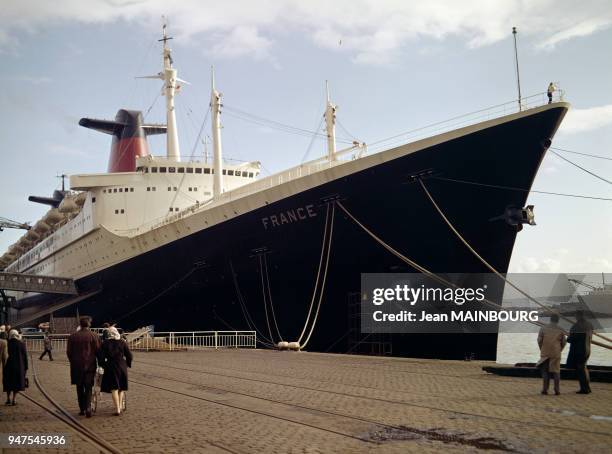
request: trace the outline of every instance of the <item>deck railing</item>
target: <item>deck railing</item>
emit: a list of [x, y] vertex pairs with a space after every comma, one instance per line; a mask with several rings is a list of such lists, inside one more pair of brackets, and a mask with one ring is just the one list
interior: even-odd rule
[[[177, 351], [226, 348], [257, 348], [257, 337], [255, 331], [193, 331], [191, 332], [153, 332], [129, 342], [130, 349], [140, 351]], [[44, 339], [42, 334], [28, 334], [23, 336], [27, 350], [33, 352], [42, 352], [44, 348]], [[68, 334], [58, 335], [49, 335], [52, 345], [52, 353], [66, 353]]]

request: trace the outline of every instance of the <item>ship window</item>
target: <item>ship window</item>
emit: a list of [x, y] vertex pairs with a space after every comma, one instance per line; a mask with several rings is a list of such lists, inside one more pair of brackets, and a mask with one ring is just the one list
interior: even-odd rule
[[96, 197], [92, 197], [92, 203], [95, 203], [96, 201]]
[[128, 188], [125, 188], [124, 192], [128, 192]]
[[173, 210], [172, 206], [171, 208], [170, 206], [169, 211], [172, 212]]
[[241, 176], [241, 171], [235, 171], [235, 175], [237, 176]]
[[152, 187], [152, 191], [156, 191], [156, 187]]
[[125, 209], [122, 209], [120, 211], [122, 215], [125, 211], [123, 210]]
[[151, 167], [151, 173], [157, 173], [158, 169], [157, 167]]
[[120, 211], [116, 209], [115, 212], [115, 214], [118, 214], [119, 212]]
[[177, 191], [177, 187], [173, 187], [173, 190], [176, 191]]
[[159, 172], [162, 173], [166, 173], [166, 169], [167, 171], [166, 167], [159, 167]]
[[233, 176], [234, 175], [234, 171], [232, 170], [228, 170], [227, 173], [229, 176]]
[[192, 191], [192, 187], [189, 187], [188, 190], [190, 193]]
[[150, 192], [151, 188], [149, 187], [147, 187], [147, 191]]
[[193, 191], [197, 191], [197, 187], [195, 187], [194, 186]]
[[168, 173], [176, 173], [176, 168], [174, 167], [169, 167], [168, 169]]
[[225, 169], [223, 169], [222, 172], [223, 175], [226, 175], [227, 174], [227, 170]]
[[185, 168], [183, 167], [178, 167], [177, 170], [178, 173], [185, 173]]
[[210, 170], [212, 169], [208, 168], [204, 168], [204, 172], [205, 174], [209, 174], [211, 173]]
[[113, 191], [115, 193], [117, 193], [117, 188], [114, 188]]
[[106, 189], [103, 189], [103, 193], [106, 193]]
[[194, 169], [190, 167], [186, 168], [186, 173], [194, 173]]
[[253, 177], [253, 173], [251, 172], [250, 171], [248, 175], [251, 179]]
[[123, 188], [119, 188], [119, 192], [123, 192]]
[[200, 174], [202, 173], [202, 169], [200, 168], [196, 168], [195, 171], [195, 173]]
[[170, 191], [173, 189], [170, 187], [167, 188], [169, 192]]
[[175, 207], [175, 211], [178, 212], [179, 210], [178, 206], [176, 209]]
[[134, 188], [132, 188], [134, 187], [130, 188], [130, 192], [134, 192]]

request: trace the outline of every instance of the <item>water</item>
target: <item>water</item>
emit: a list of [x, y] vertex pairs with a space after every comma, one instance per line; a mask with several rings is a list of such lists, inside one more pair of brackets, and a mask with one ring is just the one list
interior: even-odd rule
[[[497, 357], [497, 363], [512, 364], [519, 362], [535, 362], [540, 358], [537, 342], [537, 333], [501, 333], [498, 338]], [[590, 360], [588, 364], [593, 365], [597, 365], [612, 366], [612, 351], [592, 344]], [[568, 344], [562, 352], [562, 363], [566, 362], [565, 361], [570, 348]], [[607, 337], [612, 337], [612, 335], [609, 331]], [[595, 337], [593, 338], [597, 340], [602, 340]]]

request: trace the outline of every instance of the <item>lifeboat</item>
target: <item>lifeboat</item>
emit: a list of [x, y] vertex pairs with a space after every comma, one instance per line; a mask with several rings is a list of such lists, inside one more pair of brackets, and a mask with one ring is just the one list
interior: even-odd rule
[[39, 240], [40, 238], [40, 234], [33, 229], [29, 229], [25, 236], [26, 236], [27, 239], [34, 242]]
[[50, 229], [51, 231], [51, 226], [42, 220], [40, 220], [35, 224], [33, 228], [37, 233], [42, 234], [47, 233]]
[[78, 207], [73, 198], [69, 198], [67, 197], [63, 199], [58, 208], [61, 213], [66, 214], [71, 213], [78, 210], [79, 207]]
[[80, 207], [82, 207], [84, 204], [87, 198], [87, 193], [85, 192], [80, 192], [74, 199], [75, 203]]
[[54, 209], [49, 210], [42, 220], [46, 223], [52, 226], [60, 222], [64, 217], [62, 213], [56, 208], [52, 208]]

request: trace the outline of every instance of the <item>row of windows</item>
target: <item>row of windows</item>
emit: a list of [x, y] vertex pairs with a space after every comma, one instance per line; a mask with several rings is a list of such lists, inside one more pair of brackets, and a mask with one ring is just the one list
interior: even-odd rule
[[103, 189], [103, 193], [115, 193], [120, 192], [118, 193], [127, 192], [134, 192], [134, 188], [132, 187], [130, 188], [121, 188]]
[[115, 210], [115, 214], [124, 214], [125, 212], [125, 210], [123, 209], [115, 209], [114, 212]]
[[[150, 173], [179, 173], [214, 174], [214, 168], [209, 168], [207, 167], [202, 169], [198, 167], [194, 168], [190, 167], [165, 167], [156, 167], [144, 168], [144, 172], [147, 173], [150, 171]], [[238, 170], [223, 169], [223, 175], [234, 176], [239, 176], [251, 178], [255, 176], [253, 172], [242, 171]]]
[[176, 211], [174, 212], [178, 212], [179, 210], [179, 208], [178, 207], [172, 208], [174, 207], [170, 207], [169, 210], [171, 212]]

